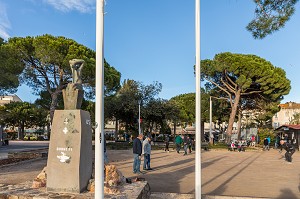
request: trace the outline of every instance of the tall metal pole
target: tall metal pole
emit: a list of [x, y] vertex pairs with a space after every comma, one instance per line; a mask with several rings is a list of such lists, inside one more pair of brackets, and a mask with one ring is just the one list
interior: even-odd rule
[[200, 0], [195, 0], [195, 27], [196, 57], [196, 62], [195, 66], [196, 70], [196, 130], [196, 144], [196, 149], [195, 168], [195, 198], [197, 199], [201, 199], [201, 97], [200, 70]]
[[212, 98], [210, 95], [210, 133], [209, 137], [211, 145], [213, 142], [212, 138], [213, 140], [212, 130]]
[[95, 199], [104, 199], [104, 58], [103, 54], [104, 40], [104, 0], [96, 0], [96, 90], [96, 94], [95, 119], [96, 123], [95, 134]]
[[139, 117], [138, 121], [139, 129], [138, 130], [140, 135], [141, 131], [140, 120], [140, 106], [141, 102], [139, 99], [138, 103], [139, 107], [139, 116], [137, 117]]

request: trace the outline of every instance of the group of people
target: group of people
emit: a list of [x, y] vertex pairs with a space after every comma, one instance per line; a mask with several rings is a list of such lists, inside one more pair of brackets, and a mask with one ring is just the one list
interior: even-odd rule
[[192, 151], [193, 140], [187, 135], [178, 135], [175, 138], [175, 140], [176, 150], [178, 154], [180, 150], [182, 145], [183, 145], [184, 153], [184, 155], [187, 155], [187, 151], [188, 149], [190, 154]]
[[245, 151], [245, 147], [249, 146], [248, 145], [247, 141], [245, 140], [235, 140], [237, 141], [233, 141], [230, 143], [230, 147], [232, 151], [235, 151], [236, 148], [238, 151], [238, 152]]
[[270, 146], [269, 146], [271, 142], [271, 141], [270, 137], [266, 137], [268, 138], [264, 138], [264, 142], [263, 143], [264, 145], [263, 150], [268, 150], [269, 151], [270, 150]]
[[[144, 160], [143, 165], [143, 170], [152, 170], [151, 165], [150, 167], [151, 153], [151, 135], [143, 137], [145, 136], [143, 134], [139, 134], [135, 139], [133, 139], [133, 169], [133, 173], [137, 174], [141, 174], [140, 167], [142, 156]], [[183, 135], [177, 135], [175, 139], [176, 150], [178, 154], [183, 144], [184, 154], [185, 155], [187, 155], [188, 151], [190, 154], [192, 151], [193, 140], [188, 136], [187, 135], [181, 136]], [[166, 135], [164, 140], [165, 144], [165, 149], [163, 149], [167, 152], [169, 152], [169, 143], [170, 139], [168, 135]]]
[[[143, 155], [144, 161], [143, 166], [143, 170], [152, 170], [151, 165], [150, 167], [151, 151], [151, 136], [145, 136], [145, 140], [143, 134], [139, 134], [133, 141], [133, 153], [134, 157], [133, 166], [133, 173], [140, 174], [141, 174], [140, 167], [142, 157]], [[179, 153], [183, 144], [184, 154], [184, 155], [188, 155], [188, 150], [190, 154], [192, 151], [193, 140], [187, 135], [177, 135], [175, 138], [176, 151]], [[294, 154], [295, 150], [295, 149], [294, 145], [288, 142], [284, 139], [283, 139], [281, 140], [280, 141], [280, 152], [282, 152], [283, 148], [286, 152], [284, 156], [285, 156], [285, 160], [290, 163], [292, 162], [292, 155]], [[243, 146], [247, 146], [247, 142], [243, 140], [239, 140], [241, 141], [231, 143], [231, 147], [234, 147], [238, 149], [238, 151], [242, 151]], [[269, 150], [270, 140], [270, 138], [265, 138], [263, 144], [264, 142], [264, 148], [265, 150]], [[169, 138], [170, 137], [166, 136], [164, 142], [165, 140], [165, 151], [169, 151]]]
[[144, 159], [143, 170], [152, 170], [152, 168], [150, 166], [151, 145], [151, 136], [145, 136], [145, 140], [143, 134], [139, 134], [138, 137], [133, 140], [133, 153], [134, 157], [133, 166], [133, 173], [137, 174], [141, 174], [140, 167], [142, 155], [143, 155]]

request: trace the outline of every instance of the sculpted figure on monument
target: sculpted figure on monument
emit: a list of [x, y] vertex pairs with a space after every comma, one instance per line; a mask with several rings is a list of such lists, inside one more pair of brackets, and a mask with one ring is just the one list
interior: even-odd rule
[[80, 85], [82, 84], [81, 73], [82, 69], [84, 65], [84, 60], [80, 59], [73, 59], [69, 61], [70, 67], [71, 67], [72, 75], [72, 83], [76, 84], [80, 84]]
[[82, 71], [84, 64], [84, 60], [80, 59], [73, 59], [69, 61], [72, 73], [72, 82], [67, 85], [66, 89], [63, 90], [64, 108], [65, 110], [69, 110], [80, 109], [81, 107], [83, 97], [84, 93], [82, 86]]

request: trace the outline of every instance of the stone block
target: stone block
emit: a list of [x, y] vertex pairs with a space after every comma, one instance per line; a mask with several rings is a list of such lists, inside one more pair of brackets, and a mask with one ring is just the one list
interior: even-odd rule
[[82, 89], [78, 89], [78, 85], [73, 83], [69, 83], [65, 89], [63, 91], [64, 109], [67, 110], [71, 110], [80, 109], [82, 104], [83, 96], [84, 98], [84, 92]]
[[47, 164], [47, 191], [58, 192], [66, 192], [79, 193], [85, 191], [92, 174], [92, 138], [90, 116], [88, 112], [81, 110], [56, 110], [54, 116], [52, 127]]

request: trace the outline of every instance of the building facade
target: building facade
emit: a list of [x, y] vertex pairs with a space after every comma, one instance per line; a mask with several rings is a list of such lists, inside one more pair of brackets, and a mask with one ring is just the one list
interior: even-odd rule
[[300, 113], [300, 103], [292, 102], [286, 102], [288, 103], [278, 105], [281, 107], [280, 111], [273, 116], [272, 121], [272, 127], [275, 129], [283, 125], [289, 125], [293, 119], [295, 114], [298, 113]]
[[14, 102], [22, 102], [22, 100], [16, 95], [8, 95], [6, 96], [0, 96], [0, 106], [2, 106], [9, 103]]

